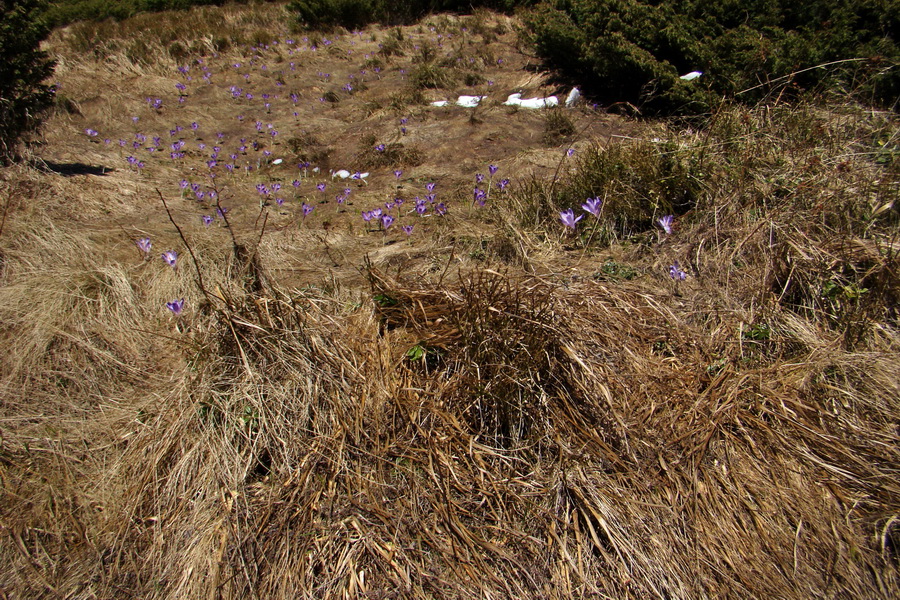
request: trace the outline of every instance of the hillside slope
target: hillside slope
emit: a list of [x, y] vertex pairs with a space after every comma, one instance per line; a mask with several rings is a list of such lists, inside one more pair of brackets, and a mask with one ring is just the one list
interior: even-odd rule
[[[900, 147], [896, 115], [846, 103], [720, 107], [702, 126], [630, 120], [587, 103], [534, 110], [505, 104], [510, 94], [564, 100], [570, 87], [554, 87], [518, 38], [516, 19], [486, 12], [468, 16], [435, 15], [411, 26], [322, 33], [291, 33], [282, 5], [268, 4], [143, 15], [115, 24], [73, 25], [55, 32], [47, 48], [58, 58], [59, 104], [28, 164], [0, 171], [0, 407], [0, 591], [9, 598], [887, 598], [898, 597], [900, 380], [897, 376]], [[452, 105], [461, 96], [484, 96], [477, 108]]]

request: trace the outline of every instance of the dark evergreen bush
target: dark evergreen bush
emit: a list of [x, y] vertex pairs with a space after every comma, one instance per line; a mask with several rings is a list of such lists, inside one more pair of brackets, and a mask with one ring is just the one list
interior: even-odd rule
[[[645, 114], [693, 114], [706, 111], [725, 95], [754, 103], [772, 92], [789, 96], [803, 90], [833, 89], [852, 90], [873, 101], [893, 106], [900, 94], [900, 50], [895, 39], [900, 26], [900, 4], [890, 0], [810, 0], [803, 2], [778, 0], [546, 0], [524, 15], [528, 32], [540, 58], [604, 103], [627, 102], [639, 107]], [[696, 70], [705, 73], [699, 80], [683, 81], [678, 76]]]
[[7, 164], [16, 158], [20, 142], [40, 126], [42, 114], [53, 105], [54, 90], [44, 82], [52, 74], [55, 63], [38, 47], [47, 34], [49, 29], [37, 18], [43, 4], [38, 0], [0, 0], [0, 164]]

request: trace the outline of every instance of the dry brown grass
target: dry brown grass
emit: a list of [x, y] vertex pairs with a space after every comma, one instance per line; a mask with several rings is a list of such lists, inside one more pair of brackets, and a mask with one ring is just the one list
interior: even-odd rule
[[[308, 221], [259, 207], [246, 181], [227, 183], [233, 227], [197, 228], [194, 205], [169, 193], [175, 169], [64, 177], [22, 166], [0, 172], [0, 346], [0, 593], [8, 598], [889, 598], [900, 596], [897, 573], [900, 536], [898, 327], [897, 160], [883, 160], [896, 146], [897, 118], [847, 106], [727, 109], [698, 132], [577, 113], [578, 155], [560, 163], [565, 147], [544, 149], [542, 118], [488, 107], [474, 129], [464, 110], [435, 117], [423, 109], [411, 135], [422, 160], [400, 184], [379, 164], [347, 214], [322, 204]], [[349, 161], [374, 131], [385, 142], [397, 119], [387, 108], [355, 121], [364, 102], [387, 102], [397, 86], [371, 87], [310, 118], [306, 131], [325, 143], [356, 131], [336, 159]], [[417, 222], [417, 238], [363, 231], [357, 212], [396, 194], [416, 193], [431, 179], [455, 205], [447, 219]], [[100, 149], [74, 136], [70, 130], [110, 116], [100, 103], [86, 100], [87, 61], [66, 75], [83, 115], [56, 115], [36, 156], [50, 162], [107, 160]], [[578, 238], [563, 233], [556, 211], [605, 192], [626, 220], [609, 214]], [[518, 183], [483, 209], [468, 208], [471, 173], [496, 160]], [[468, 26], [509, 43], [509, 21], [482, 14]], [[654, 212], [671, 205], [679, 213], [675, 235], [653, 233]], [[491, 72], [484, 75], [511, 86], [530, 75], [511, 67]], [[631, 133], [611, 155], [595, 143], [611, 131]], [[142, 261], [132, 239], [153, 235], [154, 260]], [[172, 247], [182, 253], [178, 272], [161, 265], [157, 253]], [[185, 296], [189, 307], [181, 317], [163, 314], [163, 302]], [[665, 272], [676, 257], [691, 276], [676, 285]], [[336, 70], [347, 61], [335, 55], [307, 68]], [[411, 65], [411, 48], [398, 48], [394, 65]], [[512, 148], [489, 143], [498, 135], [518, 136]], [[204, 118], [231, 115], [214, 101]], [[459, 21], [441, 16], [432, 22], [449, 30]], [[108, 102], [124, 104], [131, 96], [115, 92]]]

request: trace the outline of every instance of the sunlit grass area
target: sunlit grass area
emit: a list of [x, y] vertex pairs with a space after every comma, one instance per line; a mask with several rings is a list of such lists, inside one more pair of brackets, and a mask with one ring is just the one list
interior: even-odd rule
[[[900, 130], [895, 112], [864, 106], [847, 96], [743, 105], [723, 101], [701, 119], [649, 120], [606, 110], [588, 98], [565, 105], [574, 82], [557, 83], [522, 43], [518, 18], [489, 12], [432, 15], [410, 25], [298, 32], [280, 4], [193, 8], [56, 30], [47, 45], [57, 60], [58, 106], [21, 163], [0, 169], [0, 592], [11, 598], [891, 598], [900, 595], [897, 566], [900, 539], [897, 428], [900, 412], [898, 305]], [[510, 96], [559, 99], [556, 107], [533, 109], [506, 103]]]

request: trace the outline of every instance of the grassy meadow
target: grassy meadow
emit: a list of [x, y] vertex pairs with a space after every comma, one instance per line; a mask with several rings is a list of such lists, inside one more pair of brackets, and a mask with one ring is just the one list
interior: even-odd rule
[[[57, 105], [21, 162], [0, 172], [0, 598], [96, 599], [523, 598], [900, 598], [900, 204], [900, 122], [895, 111], [875, 109], [836, 92], [790, 101], [776, 92], [752, 107], [723, 101], [702, 119], [649, 119], [584, 100], [564, 106], [573, 82], [559, 83], [525, 42], [519, 17], [479, 10], [469, 15], [436, 14], [409, 25], [300, 32], [279, 3], [249, 3], [134, 16], [118, 22], [76, 23], [55, 30], [45, 46], [56, 60]], [[528, 98], [558, 97], [560, 106], [532, 109], [505, 103], [513, 92]], [[460, 95], [482, 97], [474, 108], [454, 104]]]

